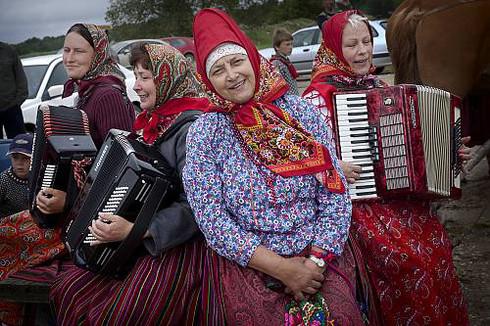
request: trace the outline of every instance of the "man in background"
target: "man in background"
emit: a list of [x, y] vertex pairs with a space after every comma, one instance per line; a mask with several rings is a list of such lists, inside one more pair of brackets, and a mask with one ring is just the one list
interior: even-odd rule
[[352, 6], [349, 0], [324, 0], [324, 4], [323, 5], [324, 9], [317, 17], [317, 23], [321, 31], [323, 23], [326, 21], [335, 14], [339, 12], [347, 10], [352, 9]]
[[25, 132], [24, 126], [24, 122], [21, 109], [21, 105], [28, 96], [27, 80], [20, 60], [14, 49], [6, 43], [0, 42], [0, 138], [3, 138], [3, 128], [6, 132], [7, 138], [13, 138], [18, 134]]

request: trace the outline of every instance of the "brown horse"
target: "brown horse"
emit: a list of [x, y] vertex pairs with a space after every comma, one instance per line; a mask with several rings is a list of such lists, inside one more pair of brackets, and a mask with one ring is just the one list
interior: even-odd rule
[[388, 46], [395, 71], [395, 83], [411, 83], [428, 85], [440, 88], [465, 98], [467, 104], [471, 106], [469, 132], [476, 143], [482, 143], [490, 138], [490, 0], [406, 0], [397, 8], [388, 21], [386, 36]]
[[406, 0], [397, 8], [388, 21], [386, 37], [395, 70], [395, 82], [421, 83], [445, 89], [460, 96], [466, 96], [482, 79], [483, 71], [490, 69], [490, 0]]

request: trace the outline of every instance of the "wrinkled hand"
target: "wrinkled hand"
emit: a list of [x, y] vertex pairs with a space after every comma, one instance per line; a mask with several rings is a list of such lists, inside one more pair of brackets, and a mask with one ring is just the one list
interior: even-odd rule
[[[323, 271], [319, 268], [310, 260], [304, 257], [294, 257], [290, 258], [285, 258], [280, 268], [280, 279], [287, 287], [286, 292], [292, 294], [297, 301], [304, 300], [306, 294], [314, 294], [321, 288], [324, 277], [322, 273]], [[315, 266], [312, 266], [308, 261], [309, 261]]]
[[36, 197], [36, 206], [42, 213], [47, 214], [55, 214], [63, 212], [65, 205], [66, 196], [66, 192], [59, 190], [51, 188], [45, 188], [40, 190]]
[[92, 223], [89, 227], [90, 232], [94, 235], [97, 240], [91, 242], [90, 245], [97, 245], [103, 243], [121, 241], [127, 237], [131, 230], [134, 224], [121, 217], [117, 215], [108, 214], [100, 213], [98, 219], [92, 221]]
[[461, 140], [463, 145], [459, 148], [458, 153], [458, 154], [462, 161], [463, 165], [464, 165], [471, 159], [472, 159], [473, 154], [471, 148], [466, 146], [470, 141], [472, 137], [468, 136], [467, 137], [463, 137]]
[[360, 174], [362, 170], [362, 167], [345, 161], [340, 161], [340, 165], [342, 169], [348, 183], [352, 184], [356, 182], [356, 180], [360, 178]]

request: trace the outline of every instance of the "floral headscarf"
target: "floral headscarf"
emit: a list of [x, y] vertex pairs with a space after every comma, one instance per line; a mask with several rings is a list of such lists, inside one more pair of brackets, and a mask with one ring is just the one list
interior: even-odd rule
[[94, 46], [95, 54], [90, 66], [89, 70], [81, 80], [76, 80], [70, 79], [66, 82], [63, 95], [64, 97], [69, 96], [74, 92], [74, 83], [78, 84], [80, 98], [86, 93], [95, 82], [106, 82], [118, 84], [124, 86], [124, 75], [118, 67], [110, 53], [109, 40], [106, 32], [93, 24], [82, 24], [90, 33]]
[[[284, 80], [268, 61], [261, 57], [251, 40], [242, 32], [236, 23], [225, 13], [217, 9], [203, 9], [195, 16], [193, 29], [196, 47], [197, 68], [203, 83], [206, 87], [210, 99], [214, 106], [209, 110], [229, 114], [238, 137], [242, 142], [245, 155], [256, 163], [264, 166], [281, 176], [286, 177], [314, 174], [323, 185], [334, 192], [344, 192], [344, 187], [340, 177], [332, 163], [329, 151], [319, 143], [291, 116], [285, 111], [274, 105], [273, 101], [284, 95], [287, 90], [287, 84]], [[215, 90], [206, 74], [206, 59], [215, 48], [224, 43], [233, 43], [237, 44], [245, 49], [250, 60], [255, 76], [256, 81], [254, 97], [246, 103], [240, 105], [224, 99]]]
[[190, 65], [186, 58], [176, 49], [168, 45], [146, 44], [144, 46], [148, 54], [150, 61], [148, 66], [153, 73], [156, 90], [156, 103], [155, 107], [140, 113], [136, 119], [133, 128], [137, 131], [141, 131], [144, 139], [147, 143], [152, 143], [171, 126], [174, 121], [183, 111], [192, 110], [203, 110], [210, 104], [191, 69]]

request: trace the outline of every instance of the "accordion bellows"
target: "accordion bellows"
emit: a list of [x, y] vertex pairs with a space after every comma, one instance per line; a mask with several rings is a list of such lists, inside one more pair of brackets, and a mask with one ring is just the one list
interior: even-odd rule
[[49, 188], [66, 191], [69, 183], [74, 182], [72, 164], [73, 160], [79, 161], [95, 157], [97, 150], [90, 136], [88, 118], [82, 110], [62, 106], [58, 107], [43, 105], [37, 110], [36, 129], [33, 140], [33, 146], [29, 177], [29, 209], [36, 223], [42, 227], [52, 227], [63, 223], [61, 217], [67, 214], [44, 214], [36, 207], [36, 196], [42, 189]]
[[447, 92], [436, 88], [417, 85], [404, 84], [395, 86], [358, 91], [349, 91], [334, 93], [334, 117], [337, 151], [340, 159], [359, 165], [363, 168], [360, 179], [350, 186], [351, 199], [388, 198], [405, 197], [409, 195], [423, 198], [458, 197], [461, 193], [460, 179], [461, 175], [461, 162], [457, 153], [461, 145], [461, 99]]

